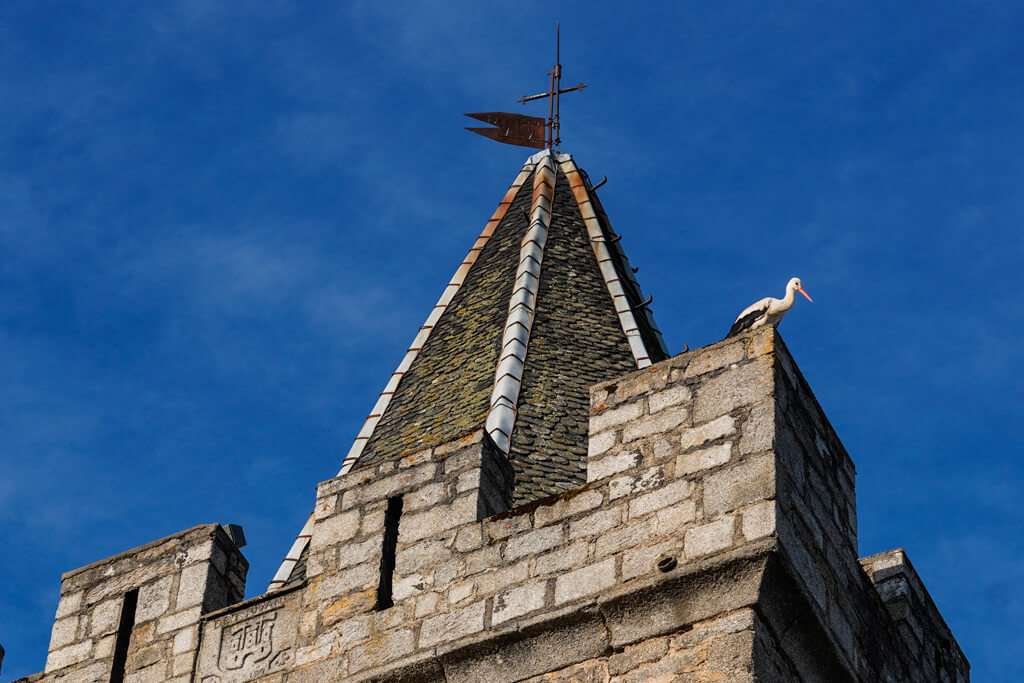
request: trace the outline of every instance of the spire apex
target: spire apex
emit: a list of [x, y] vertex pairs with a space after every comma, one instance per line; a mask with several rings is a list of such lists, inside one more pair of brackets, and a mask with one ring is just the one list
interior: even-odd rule
[[518, 101], [522, 104], [539, 99], [548, 98], [549, 110], [547, 119], [503, 112], [473, 113], [464, 115], [493, 124], [497, 128], [465, 128], [468, 130], [506, 144], [538, 148], [556, 148], [561, 144], [560, 131], [560, 94], [585, 89], [586, 85], [580, 82], [575, 86], [561, 89], [562, 66], [560, 62], [560, 23], [556, 23], [556, 61], [551, 71], [547, 72], [550, 82], [548, 91], [538, 94], [521, 97]]

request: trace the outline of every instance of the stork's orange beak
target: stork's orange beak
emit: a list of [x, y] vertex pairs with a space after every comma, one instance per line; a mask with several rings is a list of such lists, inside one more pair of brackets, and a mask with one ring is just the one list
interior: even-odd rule
[[810, 301], [813, 302], [813, 300], [802, 287], [801, 287], [796, 290], [798, 291]]

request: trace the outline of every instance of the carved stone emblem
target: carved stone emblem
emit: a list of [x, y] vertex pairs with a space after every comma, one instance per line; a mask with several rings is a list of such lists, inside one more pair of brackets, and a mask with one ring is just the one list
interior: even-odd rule
[[207, 677], [225, 683], [238, 683], [254, 680], [269, 674], [286, 670], [294, 664], [294, 650], [298, 624], [297, 593], [283, 596], [256, 600], [240, 606], [235, 611], [227, 611], [204, 623], [196, 680], [205, 681]]
[[254, 663], [258, 663], [268, 658], [273, 651], [273, 630], [278, 611], [274, 611], [262, 615], [250, 621], [241, 623], [223, 630], [219, 666], [225, 670], [241, 669], [248, 657]]

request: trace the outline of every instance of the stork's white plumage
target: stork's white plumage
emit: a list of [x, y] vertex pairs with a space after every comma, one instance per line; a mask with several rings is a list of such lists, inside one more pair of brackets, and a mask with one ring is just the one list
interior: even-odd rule
[[799, 292], [810, 301], [813, 301], [803, 288], [801, 279], [793, 277], [788, 281], [784, 298], [780, 299], [769, 297], [762, 299], [743, 310], [739, 315], [726, 336], [726, 338], [732, 337], [744, 331], [766, 325], [777, 326], [783, 317], [794, 305], [796, 292]]

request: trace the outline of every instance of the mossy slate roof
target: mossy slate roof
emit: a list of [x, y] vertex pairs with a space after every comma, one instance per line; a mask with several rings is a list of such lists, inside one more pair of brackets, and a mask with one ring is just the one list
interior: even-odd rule
[[[509, 454], [516, 476], [515, 503], [524, 503], [585, 483], [589, 404], [588, 387], [637, 368], [636, 363], [601, 272], [579, 208], [563, 171], [557, 167], [556, 183], [535, 308]], [[489, 411], [492, 388], [523, 237], [528, 228], [533, 182], [532, 175], [519, 189], [511, 205], [405, 375], [355, 464], [356, 469], [446, 443], [484, 426]], [[610, 251], [652, 361], [667, 357], [638, 287], [634, 285], [620, 243], [612, 243]], [[607, 240], [615, 238], [593, 191], [589, 192]]]

